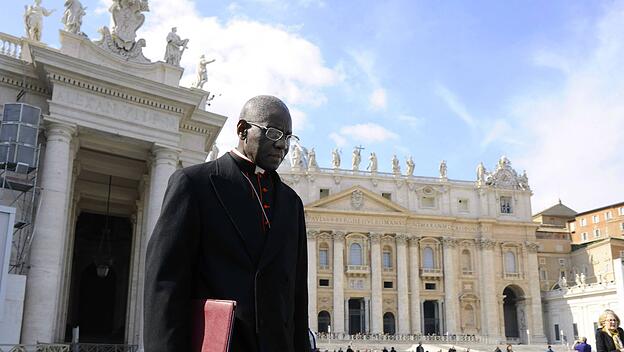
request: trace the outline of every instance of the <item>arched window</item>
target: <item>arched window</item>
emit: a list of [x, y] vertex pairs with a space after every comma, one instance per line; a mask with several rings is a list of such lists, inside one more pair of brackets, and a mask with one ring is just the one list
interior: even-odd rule
[[325, 332], [325, 333], [329, 332], [328, 330], [331, 320], [329, 312], [325, 311], [322, 311], [318, 313], [318, 332]]
[[470, 251], [468, 249], [464, 249], [461, 254], [461, 263], [462, 271], [465, 272], [472, 272], [472, 264]]
[[507, 251], [505, 254], [505, 272], [510, 273], [517, 273], [516, 257], [514, 253], [511, 251]]
[[360, 244], [356, 243], [352, 243], [350, 246], [349, 261], [350, 265], [363, 265], [362, 254], [362, 249]]
[[388, 334], [393, 335], [395, 334], [395, 318], [392, 312], [386, 312], [383, 316], [383, 330], [384, 334]]
[[319, 247], [319, 265], [322, 267], [328, 267], [329, 265], [329, 249], [327, 244], [325, 243], [321, 243]]
[[384, 247], [383, 252], [383, 268], [386, 269], [391, 269], [392, 267], [392, 251], [390, 247]]
[[434, 253], [432, 248], [430, 247], [425, 247], [423, 250], [423, 268], [427, 269], [431, 269], [435, 268], [434, 261]]

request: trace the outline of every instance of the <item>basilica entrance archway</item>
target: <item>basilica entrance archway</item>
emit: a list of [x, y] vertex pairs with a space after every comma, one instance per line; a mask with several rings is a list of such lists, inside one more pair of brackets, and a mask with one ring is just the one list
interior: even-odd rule
[[511, 341], [516, 340], [519, 342], [526, 343], [526, 316], [524, 291], [519, 286], [513, 285], [508, 285], [503, 292], [503, 307], [504, 319], [505, 337]]
[[359, 333], [366, 334], [365, 317], [365, 304], [363, 298], [352, 298], [348, 300], [349, 314], [349, 334], [353, 335]]
[[425, 335], [431, 334], [438, 335], [440, 334], [440, 323], [439, 318], [440, 314], [439, 310], [438, 301], [424, 301], [423, 306], [424, 330]]

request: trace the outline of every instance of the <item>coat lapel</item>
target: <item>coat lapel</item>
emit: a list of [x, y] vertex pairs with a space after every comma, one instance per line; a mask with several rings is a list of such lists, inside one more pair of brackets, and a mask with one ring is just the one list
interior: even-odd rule
[[249, 201], [249, 188], [238, 167], [232, 158], [227, 153], [216, 161], [216, 165], [217, 169], [215, 174], [210, 175], [210, 180], [219, 201], [223, 207], [234, 227], [244, 247], [250, 262], [253, 262], [251, 249], [245, 238], [245, 234], [251, 234], [257, 232], [257, 223], [249, 220], [249, 215], [256, 211], [254, 203]]
[[275, 185], [275, 202], [273, 206], [273, 210], [270, 229], [267, 233], [267, 238], [262, 256], [259, 263], [259, 269], [261, 269], [269, 263], [287, 242], [287, 237], [293, 235], [290, 231], [288, 224], [294, 222], [293, 215], [297, 213], [292, 210], [293, 204], [288, 204], [291, 200], [284, 188], [284, 186], [278, 176], [276, 176]]

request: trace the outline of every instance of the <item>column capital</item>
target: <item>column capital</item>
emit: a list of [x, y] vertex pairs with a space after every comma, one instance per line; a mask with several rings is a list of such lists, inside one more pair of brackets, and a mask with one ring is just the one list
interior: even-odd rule
[[453, 248], [457, 247], [457, 246], [459, 242], [457, 239], [450, 237], [447, 236], [442, 239], [442, 242], [445, 248]]
[[46, 121], [45, 126], [45, 134], [48, 141], [58, 141], [62, 142], [69, 143], [72, 139], [77, 133], [77, 126], [59, 122]]
[[177, 167], [179, 156], [181, 151], [175, 148], [161, 145], [155, 143], [151, 150], [152, 158], [155, 164], [163, 163], [167, 163]]
[[395, 237], [398, 245], [406, 245], [407, 242], [409, 238], [410, 237], [406, 234], [402, 233], [398, 233]]
[[370, 231], [369, 235], [371, 242], [371, 243], [375, 244], [379, 244], [381, 240], [382, 235], [381, 233], [371, 232]]
[[475, 241], [478, 247], [484, 250], [491, 250], [496, 246], [497, 242], [492, 240], [486, 239], [476, 239]]
[[409, 235], [408, 238], [410, 246], [418, 246], [421, 239], [421, 237], [417, 235]]
[[332, 235], [335, 242], [336, 241], [344, 241], [346, 234], [345, 232], [341, 231], [334, 231]]
[[315, 230], [307, 230], [307, 239], [314, 240], [316, 239], [319, 233], [319, 231]]
[[528, 251], [528, 252], [533, 253], [537, 253], [539, 248], [539, 244], [536, 242], [529, 241], [525, 241], [524, 244]]

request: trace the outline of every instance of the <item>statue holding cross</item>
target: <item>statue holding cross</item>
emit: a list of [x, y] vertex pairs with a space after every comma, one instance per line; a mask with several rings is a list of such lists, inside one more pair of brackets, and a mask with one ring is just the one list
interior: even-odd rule
[[354, 171], [358, 171], [361, 160], [361, 150], [366, 149], [361, 146], [359, 146], [354, 147], [354, 148], [352, 156], [352, 170]]

